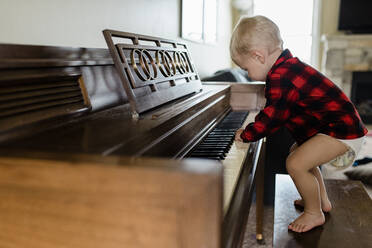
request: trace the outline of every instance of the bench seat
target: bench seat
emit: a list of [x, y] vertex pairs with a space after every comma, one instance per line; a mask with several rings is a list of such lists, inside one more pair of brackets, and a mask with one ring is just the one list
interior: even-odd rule
[[372, 243], [372, 201], [365, 189], [360, 181], [326, 179], [325, 183], [329, 197], [333, 206], [332, 212], [325, 214], [326, 220], [324, 225], [313, 229], [305, 233], [298, 233], [288, 230], [288, 224], [298, 217], [301, 213], [301, 210], [295, 208], [293, 201], [300, 197], [294, 184], [289, 175], [276, 174], [276, 183], [274, 213], [274, 228], [273, 247], [300, 247], [304, 248], [331, 247], [350, 247], [354, 248], [361, 247], [371, 247]]

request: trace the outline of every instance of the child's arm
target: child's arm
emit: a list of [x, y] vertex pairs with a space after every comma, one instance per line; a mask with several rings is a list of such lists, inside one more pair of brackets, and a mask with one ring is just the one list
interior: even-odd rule
[[287, 121], [290, 116], [290, 106], [299, 99], [299, 94], [296, 88], [290, 82], [286, 81], [280, 81], [280, 77], [279, 79], [268, 83], [270, 84], [269, 88], [265, 91], [265, 96], [267, 100], [266, 104], [263, 110], [260, 111], [255, 118], [255, 121], [247, 125], [244, 130], [240, 129], [236, 132], [237, 140], [241, 140], [245, 142], [251, 142], [256, 141], [274, 132], [280, 128]]
[[241, 128], [237, 130], [235, 134], [235, 141], [238, 141], [243, 142], [243, 138], [242, 140], [241, 135], [244, 130], [245, 129]]

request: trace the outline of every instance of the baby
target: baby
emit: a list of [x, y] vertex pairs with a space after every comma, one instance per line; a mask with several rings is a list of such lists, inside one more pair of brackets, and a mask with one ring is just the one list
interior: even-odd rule
[[265, 91], [266, 105], [257, 115], [254, 122], [249, 124], [243, 129], [238, 130], [235, 137], [236, 141], [253, 142], [273, 133], [283, 126], [288, 129], [296, 142], [292, 147], [286, 162], [286, 168], [302, 198], [295, 201], [296, 205], [304, 206], [304, 212], [287, 227], [294, 232], [306, 232], [317, 226], [323, 225], [325, 221], [324, 212], [331, 212], [332, 206], [327, 194], [319, 166], [329, 162], [336, 166], [345, 167], [352, 164], [360, 148], [367, 130], [364, 126], [354, 106], [345, 94], [332, 82], [318, 71], [294, 57], [288, 49], [283, 50], [283, 43], [277, 25], [267, 18], [262, 16], [249, 17], [245, 17], [240, 20], [234, 30], [231, 38], [230, 49], [232, 60], [240, 67], [248, 72], [249, 77], [254, 80], [266, 82]]

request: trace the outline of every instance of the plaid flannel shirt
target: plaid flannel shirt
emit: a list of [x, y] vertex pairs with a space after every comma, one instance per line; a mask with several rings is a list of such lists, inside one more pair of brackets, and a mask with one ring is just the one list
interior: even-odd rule
[[281, 126], [285, 126], [299, 145], [318, 133], [322, 133], [340, 139], [353, 139], [364, 136], [368, 131], [364, 126], [357, 111], [354, 106], [348, 98], [338, 87], [322, 74], [310, 66], [302, 62], [297, 58], [293, 57], [289, 50], [285, 49], [282, 53], [268, 73], [266, 80], [265, 92], [266, 104], [263, 110], [258, 113], [254, 122], [247, 125], [241, 136], [244, 142], [252, 142], [271, 134], [278, 130]]

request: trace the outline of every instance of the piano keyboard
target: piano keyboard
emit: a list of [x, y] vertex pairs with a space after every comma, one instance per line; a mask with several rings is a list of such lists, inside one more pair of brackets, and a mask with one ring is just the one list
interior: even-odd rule
[[236, 130], [240, 128], [243, 124], [245, 120], [248, 115], [248, 111], [232, 111], [204, 138], [202, 142], [197, 145], [193, 150], [190, 155], [190, 157], [199, 158], [204, 158], [218, 160], [224, 160], [232, 145], [233, 144]]
[[232, 111], [191, 151], [189, 157], [209, 159], [218, 160], [222, 163], [224, 172], [223, 174], [224, 180], [224, 213], [226, 213], [240, 174], [242, 166], [249, 149], [250, 143], [236, 142], [234, 140], [236, 130], [247, 125], [248, 123], [252, 122], [255, 115], [255, 112], [248, 115], [248, 111]]

